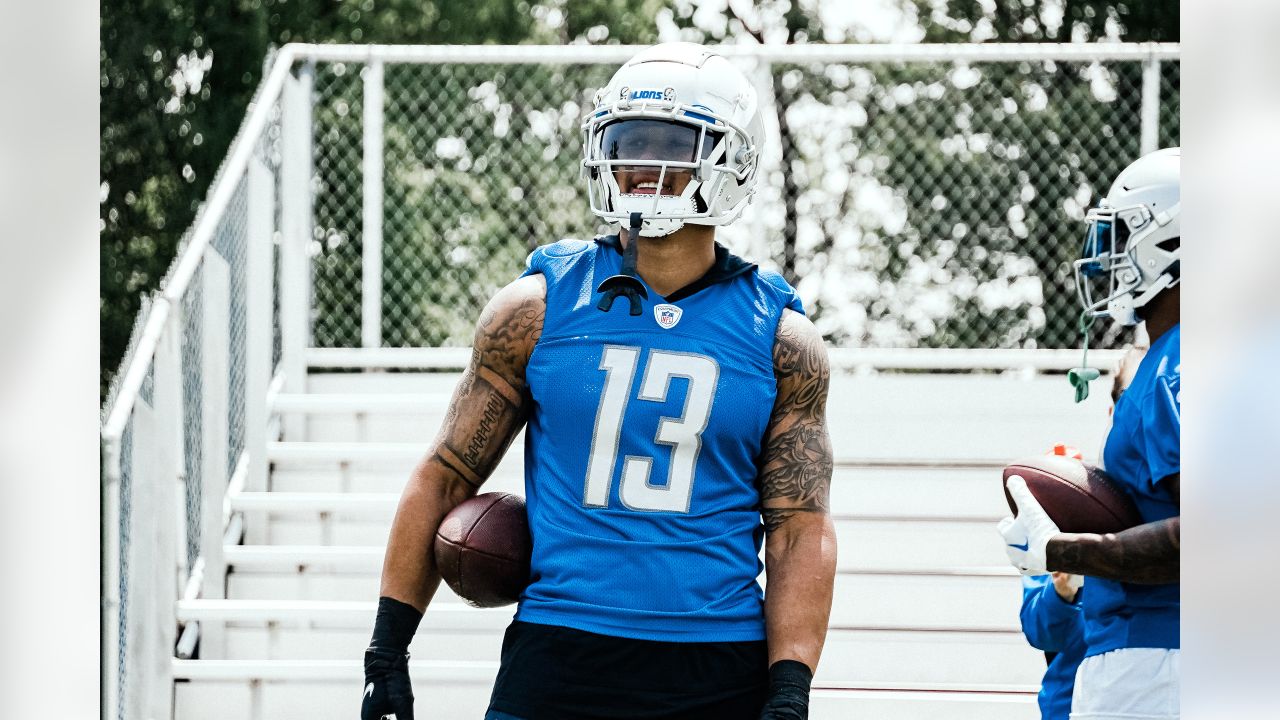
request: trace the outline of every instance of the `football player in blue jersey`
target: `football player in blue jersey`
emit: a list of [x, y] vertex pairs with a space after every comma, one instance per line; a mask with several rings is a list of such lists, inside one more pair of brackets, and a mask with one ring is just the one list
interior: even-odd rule
[[1000, 527], [1012, 563], [1026, 575], [1057, 571], [1086, 575], [1083, 599], [1087, 653], [1077, 673], [1071, 717], [1080, 720], [1160, 720], [1179, 717], [1180, 611], [1180, 264], [1180, 149], [1171, 147], [1136, 160], [1119, 175], [1099, 207], [1089, 212], [1084, 257], [1074, 264], [1086, 317], [1105, 317], [1127, 326], [1144, 320], [1150, 345], [1130, 384], [1117, 401], [1102, 457], [1106, 469], [1134, 501], [1145, 523], [1117, 534], [1062, 534], [1028, 490], [1022, 479], [1011, 475], [1007, 485], [1018, 506], [1018, 517], [1002, 520]]
[[[413, 718], [406, 649], [440, 580], [429, 547], [443, 515], [478, 490], [522, 427], [526, 428], [525, 481], [533, 550], [530, 581], [506, 635], [488, 719], [667, 718], [797, 719], [807, 717], [810, 683], [824, 643], [833, 590], [836, 542], [827, 504], [833, 460], [824, 416], [829, 373], [825, 347], [791, 287], [779, 276], [733, 255], [715, 241], [715, 227], [736, 220], [752, 195], [763, 133], [758, 96], [746, 78], [722, 57], [696, 45], [672, 42], [642, 51], [615, 74], [584, 123], [585, 169], [592, 213], [621, 226], [619, 233], [589, 241], [564, 240], [533, 251], [524, 275], [500, 291], [481, 313], [471, 357], [434, 445], [409, 479], [390, 532], [373, 640], [367, 652], [363, 720]], [[756, 579], [767, 569], [767, 592]]]

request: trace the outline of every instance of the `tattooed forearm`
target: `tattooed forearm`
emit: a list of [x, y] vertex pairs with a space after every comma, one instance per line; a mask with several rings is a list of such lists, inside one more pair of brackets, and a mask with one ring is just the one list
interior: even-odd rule
[[826, 426], [825, 413], [829, 380], [829, 370], [824, 343], [810, 322], [798, 314], [787, 312], [780, 322], [775, 340], [774, 359], [777, 393], [763, 449], [758, 477], [758, 484], [766, 530], [771, 532], [783, 525], [798, 512], [826, 512], [829, 504], [829, 492], [833, 466], [833, 454]]
[[443, 426], [434, 451], [441, 464], [472, 486], [479, 487], [504, 454], [525, 420], [527, 411], [524, 395], [517, 392], [511, 384], [481, 369], [477, 370], [468, 369], [460, 383], [450, 407], [450, 414]]
[[499, 389], [482, 376], [460, 386], [452, 403], [455, 414], [442, 426], [435, 450], [442, 463], [469, 484], [478, 487], [499, 462], [526, 419], [527, 408], [522, 396], [515, 393], [511, 386], [504, 384]]
[[1138, 584], [1162, 584], [1178, 582], [1180, 575], [1180, 518], [1174, 518], [1146, 524], [1115, 534], [1062, 534], [1049, 541], [1046, 549], [1048, 569]]
[[439, 434], [425, 458], [416, 466], [402, 494], [390, 532], [382, 572], [381, 594], [412, 604], [420, 610], [428, 605], [440, 581], [430, 548], [442, 519], [457, 505], [473, 495], [492, 472], [523, 425], [531, 404], [525, 373], [526, 363], [540, 334], [545, 310], [545, 282], [539, 275], [519, 279], [499, 292], [486, 307], [477, 326], [471, 359], [456, 387]]
[[478, 323], [471, 360], [456, 389], [432, 456], [443, 468], [472, 486], [479, 487], [496, 466], [525, 422], [529, 408], [529, 392], [525, 377], [525, 365], [540, 335], [545, 314], [545, 295], [540, 276], [519, 281], [503, 291], [485, 308]]

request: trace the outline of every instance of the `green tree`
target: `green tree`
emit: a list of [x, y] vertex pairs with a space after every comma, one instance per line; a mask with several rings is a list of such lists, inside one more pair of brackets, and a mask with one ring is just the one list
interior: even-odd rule
[[652, 19], [661, 3], [657, 0], [546, 0], [540, 4], [523, 0], [196, 0], [107, 0], [101, 7], [100, 115], [102, 196], [100, 206], [101, 281], [101, 387], [105, 391], [123, 354], [142, 295], [157, 288], [243, 118], [253, 92], [262, 77], [264, 59], [272, 47], [290, 42], [397, 43], [557, 43], [588, 37], [590, 29], [606, 25], [608, 42], [650, 42], [657, 36]]

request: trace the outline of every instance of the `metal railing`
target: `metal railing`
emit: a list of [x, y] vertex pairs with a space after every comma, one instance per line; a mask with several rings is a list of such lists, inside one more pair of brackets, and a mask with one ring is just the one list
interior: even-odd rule
[[[288, 358], [301, 358], [307, 309], [296, 296], [308, 284], [296, 275], [308, 271], [306, 259], [290, 251], [299, 247], [308, 192], [309, 146], [296, 141], [281, 150], [282, 127], [303, 128], [294, 137], [309, 138], [308, 102], [286, 53], [271, 69], [216, 178], [159, 291], [147, 301], [105, 407], [101, 431], [103, 528], [102, 667], [103, 718], [172, 717], [172, 663], [177, 643], [176, 601], [183, 597], [222, 597], [225, 568], [222, 549], [226, 522], [223, 505], [229, 486], [266, 489], [267, 396], [275, 365], [275, 333], [281, 328]], [[273, 248], [278, 242], [285, 271], [294, 273], [289, 293], [280, 293], [281, 312], [277, 313]]]
[[[237, 544], [241, 526], [227, 496], [266, 491], [269, 459], [295, 447], [274, 443], [298, 439], [297, 415], [314, 409], [304, 397], [311, 367], [453, 369], [466, 360], [461, 346], [422, 352], [413, 345], [464, 345], [483, 299], [517, 272], [528, 246], [595, 227], [578, 198], [576, 117], [585, 96], [637, 47], [373, 47], [288, 45], [278, 52], [161, 288], [146, 302], [104, 410], [101, 432], [103, 529], [102, 680], [104, 718], [171, 717], [175, 672], [204, 678], [194, 665], [177, 662], [182, 601], [225, 597], [226, 543]], [[987, 62], [1052, 74], [1070, 64], [1065, 85], [1117, 83], [1107, 65], [1138, 66], [1137, 139], [1094, 139], [1090, 152], [1104, 158], [1054, 181], [1099, 183], [1141, 150], [1177, 137], [1166, 127], [1179, 50], [1173, 45], [857, 46], [726, 47], [721, 50], [749, 71], [771, 103], [812, 110], [819, 94], [827, 107], [886, 102], [879, 89], [930, 87], [938, 78]], [[782, 167], [811, 183], [797, 198], [818, 218], [831, 190], [812, 174], [821, 153], [814, 136], [792, 123], [786, 149], [778, 119], [766, 123], [772, 137], [759, 202], [724, 238], [737, 250], [803, 275], [849, 248], [822, 229], [786, 227]], [[913, 351], [884, 347], [832, 351], [836, 364], [847, 369], [1061, 370], [1074, 364], [1075, 353], [1028, 350], [1016, 332], [1010, 340]], [[904, 333], [903, 328], [945, 327], [938, 317], [864, 313], [857, 333], [840, 324], [850, 310], [828, 297], [837, 281], [815, 270], [818, 281], [800, 287], [827, 337], [851, 344], [937, 345], [935, 334]], [[455, 127], [420, 124], [458, 112], [492, 132], [506, 122], [506, 144], [524, 148], [514, 169], [537, 174], [546, 211], [513, 236], [510, 208], [536, 205], [501, 173], [480, 183], [482, 159], [493, 169], [493, 143]], [[915, 197], [888, 184], [872, 157], [866, 182], [843, 188], [827, 221], [871, 228], [885, 219], [867, 216], [858, 194], [888, 187], [890, 206]], [[898, 311], [933, 302], [927, 293], [903, 296], [903, 269], [890, 265], [843, 278], [846, 286], [869, 272], [886, 272], [884, 292], [906, 302]], [[882, 228], [853, 239], [868, 247], [887, 240], [915, 243], [923, 230], [906, 221], [895, 235]], [[461, 218], [494, 202], [502, 238]], [[845, 75], [873, 65], [894, 83], [861, 87]], [[987, 261], [1013, 268], [1020, 254], [1008, 243], [988, 251]], [[985, 206], [993, 238], [1008, 230], [1004, 210]], [[507, 82], [540, 99], [537, 107], [501, 95]], [[201, 625], [201, 648], [217, 648], [219, 625]], [[982, 286], [973, 292], [979, 312], [997, 315], [1009, 308], [982, 300]], [[438, 192], [452, 215], [432, 215], [431, 192]], [[423, 99], [449, 103], [449, 113], [424, 113]], [[1020, 280], [998, 272], [991, 282], [1006, 292]], [[793, 237], [791, 248], [775, 248], [779, 236]]]

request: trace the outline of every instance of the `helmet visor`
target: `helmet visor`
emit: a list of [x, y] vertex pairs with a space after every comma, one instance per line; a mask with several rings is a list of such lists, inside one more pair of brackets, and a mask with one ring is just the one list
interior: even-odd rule
[[720, 134], [707, 132], [703, 128], [679, 122], [648, 119], [630, 119], [607, 124], [601, 132], [601, 154], [611, 168], [620, 192], [624, 194], [678, 196], [684, 192], [693, 174], [693, 165], [713, 152]]
[[715, 146], [718, 133], [704, 133], [702, 128], [680, 122], [646, 119], [631, 119], [611, 123], [604, 127], [601, 136], [601, 153], [604, 159], [611, 161], [635, 161], [693, 163], [700, 159], [708, 157]]
[[1113, 222], [1109, 219], [1100, 219], [1093, 222], [1088, 223], [1081, 256], [1084, 261], [1080, 266], [1083, 274], [1088, 277], [1097, 277], [1104, 273], [1102, 255], [1110, 253], [1112, 238]]

